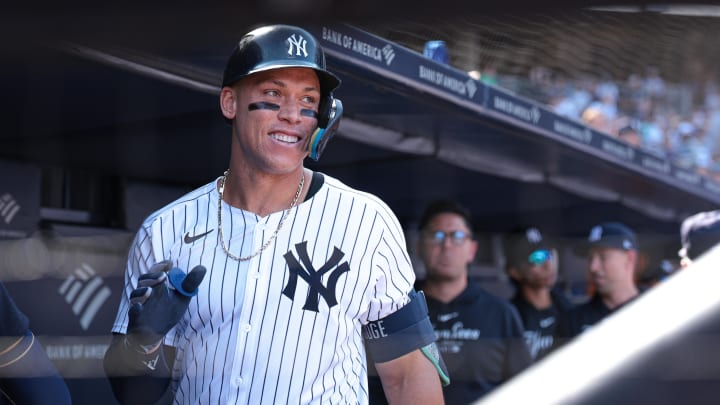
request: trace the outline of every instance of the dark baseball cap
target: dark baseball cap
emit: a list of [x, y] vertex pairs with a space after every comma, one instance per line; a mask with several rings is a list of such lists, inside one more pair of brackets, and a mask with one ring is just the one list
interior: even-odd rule
[[715, 211], [700, 212], [685, 219], [681, 225], [681, 248], [678, 253], [680, 257], [686, 257], [694, 260], [720, 242], [720, 210], [713, 210]]
[[528, 263], [531, 254], [538, 251], [550, 251], [552, 248], [543, 237], [539, 229], [532, 227], [518, 229], [506, 236], [504, 245], [505, 249], [505, 256], [508, 265], [515, 265], [521, 263]]
[[623, 250], [637, 250], [637, 239], [635, 233], [629, 228], [623, 224], [618, 222], [605, 222], [592, 227], [588, 236], [585, 241], [576, 246], [575, 253], [582, 256], [586, 256], [591, 248], [596, 247], [602, 247], [613, 248]]

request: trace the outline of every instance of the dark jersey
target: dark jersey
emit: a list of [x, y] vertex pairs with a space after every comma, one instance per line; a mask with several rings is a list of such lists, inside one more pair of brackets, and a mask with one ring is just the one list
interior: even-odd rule
[[[29, 326], [29, 322], [27, 318], [17, 307], [2, 283], [0, 283], [0, 337], [4, 337], [10, 339], [14, 337], [24, 336]], [[6, 347], [0, 343], [0, 353]]]
[[599, 295], [595, 294], [588, 302], [573, 308], [562, 315], [558, 324], [554, 346], [557, 347], [580, 334], [612, 313], [618, 310], [639, 296], [639, 294], [624, 303], [611, 310], [604, 303], [602, 299]]
[[68, 389], [32, 333], [28, 328], [29, 320], [17, 307], [1, 282], [0, 284], [0, 404], [70, 404], [70, 397]]
[[572, 308], [572, 304], [560, 292], [553, 290], [551, 293], [552, 304], [549, 308], [543, 309], [538, 309], [526, 300], [519, 290], [511, 300], [518, 312], [524, 327], [524, 336], [532, 357], [535, 362], [552, 350], [555, 335], [560, 315]]
[[519, 317], [513, 306], [506, 301], [483, 290], [478, 283], [470, 280], [467, 289], [452, 301], [446, 304], [427, 296], [430, 318], [438, 337], [437, 343], [450, 373], [451, 384], [444, 388], [445, 402], [449, 404], [466, 404], [474, 401], [526, 368], [531, 362], [530, 354], [523, 338], [523, 328]]
[[558, 326], [556, 336], [559, 341], [556, 345], [564, 343], [564, 342], [577, 336], [591, 326], [597, 323], [609, 315], [612, 311], [605, 305], [600, 296], [596, 294], [586, 303], [580, 305], [568, 311], [561, 316]]

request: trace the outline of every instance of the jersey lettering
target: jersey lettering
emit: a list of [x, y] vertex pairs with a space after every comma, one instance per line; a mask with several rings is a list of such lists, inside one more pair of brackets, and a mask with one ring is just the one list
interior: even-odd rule
[[384, 321], [379, 321], [375, 322], [371, 322], [363, 327], [365, 339], [376, 339], [386, 337], [387, 335], [385, 332]]

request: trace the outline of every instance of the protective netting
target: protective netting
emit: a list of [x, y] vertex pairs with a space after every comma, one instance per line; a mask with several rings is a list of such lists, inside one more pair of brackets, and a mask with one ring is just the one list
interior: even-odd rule
[[428, 41], [444, 40], [450, 65], [478, 76], [483, 80], [550, 106], [558, 113], [578, 119], [598, 129], [655, 152], [685, 167], [694, 167], [704, 173], [716, 176], [720, 173], [720, 91], [717, 83], [720, 58], [716, 49], [716, 38], [720, 37], [720, 17], [674, 15], [655, 12], [624, 12], [586, 9], [542, 14], [511, 14], [471, 15], [438, 21], [384, 21], [380, 24], [364, 24], [362, 28], [422, 53]]

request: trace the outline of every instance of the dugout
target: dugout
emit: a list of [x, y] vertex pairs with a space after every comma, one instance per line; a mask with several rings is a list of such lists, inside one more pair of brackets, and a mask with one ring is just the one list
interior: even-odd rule
[[[31, 298], [19, 304], [37, 322], [32, 325], [53, 348], [56, 361], [90, 361], [81, 372], [69, 364], [67, 372], [79, 386], [73, 392], [77, 404], [108, 392], [88, 394], [87, 386], [98, 387], [99, 381], [76, 382], [96, 378], [99, 347], [114, 315], [125, 249], [141, 220], [154, 209], [221, 174], [227, 161], [228, 131], [217, 110], [218, 85], [226, 57], [241, 30], [213, 29], [193, 37], [188, 33], [177, 34], [185, 40], [177, 43], [161, 33], [156, 42], [132, 34], [87, 36], [72, 32], [60, 37], [38, 38], [29, 48], [9, 47], [3, 58], [13, 62], [2, 65], [4, 129], [0, 135], [0, 158], [4, 164], [0, 195], [9, 213], [12, 200], [20, 208], [11, 220], [0, 221], [0, 234], [5, 236], [1, 274], [12, 274], [32, 257], [38, 279], [23, 275], [7, 280], [12, 294], [28, 298], [34, 290], [54, 299], [53, 307], [64, 308], [63, 320], [47, 319]], [[686, 215], [716, 207], [720, 201], [720, 184], [553, 113], [535, 102], [470, 78], [465, 72], [425, 59], [418, 53], [348, 24], [307, 24], [326, 49], [329, 68], [344, 80], [336, 96], [344, 101], [346, 114], [338, 135], [329, 145], [321, 161], [307, 165], [383, 198], [400, 217], [412, 243], [414, 224], [427, 201], [444, 196], [456, 199], [472, 209], [483, 244], [474, 275], [504, 294], [499, 236], [519, 225], [537, 225], [569, 247], [595, 223], [610, 219], [624, 222], [636, 230], [645, 250], [664, 257], [677, 251], [679, 223]], [[91, 323], [82, 324], [85, 307], [67, 296], [74, 280], [95, 284], [87, 299], [96, 297], [107, 287], [111, 297], [99, 304]], [[55, 342], [53, 335], [71, 336], [70, 342]], [[37, 246], [47, 247], [47, 254], [37, 256]], [[95, 263], [97, 251], [110, 255]], [[577, 258], [566, 257], [569, 266], [575, 266]]]

